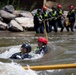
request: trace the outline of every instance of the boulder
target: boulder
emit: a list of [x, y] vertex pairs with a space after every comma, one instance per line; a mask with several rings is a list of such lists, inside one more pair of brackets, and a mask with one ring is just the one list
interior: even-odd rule
[[18, 15], [21, 17], [33, 18], [32, 14], [30, 13], [32, 12], [26, 11], [22, 12]]
[[33, 28], [34, 27], [33, 18], [20, 17], [14, 19], [24, 28]]
[[51, 7], [55, 5], [56, 6], [59, 4], [56, 2], [48, 1], [44, 4], [49, 8], [53, 8]]
[[13, 13], [15, 9], [14, 8], [12, 5], [7, 5], [3, 7], [2, 10], [9, 12], [9, 13]]
[[5, 23], [1, 21], [0, 22], [0, 30], [6, 30], [8, 25]]
[[21, 12], [20, 10], [16, 10], [13, 12], [14, 16], [15, 14], [17, 18]]
[[37, 13], [37, 9], [32, 10], [31, 12], [33, 16]]
[[0, 10], [0, 15], [2, 18], [9, 19], [10, 20], [15, 18], [16, 16], [16, 15], [9, 13], [3, 10]]
[[10, 24], [9, 25], [9, 30], [14, 31], [23, 31], [23, 30], [22, 26], [15, 21], [16, 20], [11, 20]]

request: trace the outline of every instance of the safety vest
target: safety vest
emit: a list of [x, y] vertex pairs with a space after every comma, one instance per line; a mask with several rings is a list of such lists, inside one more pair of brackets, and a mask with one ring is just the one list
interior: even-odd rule
[[55, 12], [51, 11], [51, 13], [52, 17], [56, 17], [56, 10]]
[[40, 19], [44, 18], [41, 16], [43, 15], [39, 15], [37, 12], [36, 16], [39, 16]]
[[45, 14], [44, 13], [44, 17], [47, 17], [49, 15]]
[[62, 15], [63, 11], [62, 13], [62, 10], [59, 10], [59, 14]]
[[49, 15], [45, 12], [46, 13], [43, 13], [44, 18], [47, 18], [48, 16]]
[[70, 15], [74, 12], [76, 11], [74, 10], [70, 11], [69, 10], [68, 15]]

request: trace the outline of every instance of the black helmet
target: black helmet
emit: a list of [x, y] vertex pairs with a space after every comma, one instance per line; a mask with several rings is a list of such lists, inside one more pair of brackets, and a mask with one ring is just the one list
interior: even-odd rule
[[56, 9], [56, 6], [52, 6], [52, 9]]
[[41, 9], [37, 9], [38, 14], [39, 12], [43, 12], [42, 11]]
[[31, 46], [28, 44], [22, 44], [21, 48], [26, 48], [27, 49], [27, 53], [31, 52]]

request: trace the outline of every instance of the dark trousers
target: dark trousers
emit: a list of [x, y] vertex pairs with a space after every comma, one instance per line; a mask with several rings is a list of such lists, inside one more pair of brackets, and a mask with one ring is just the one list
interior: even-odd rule
[[58, 21], [49, 21], [49, 29], [50, 33], [52, 30], [52, 26], [54, 28], [54, 32], [57, 32], [57, 27], [58, 29], [57, 22]]
[[36, 29], [36, 33], [44, 33], [44, 26], [43, 25], [39, 25]]
[[71, 32], [74, 32], [74, 23], [76, 22], [70, 22], [70, 26], [69, 24], [66, 28], [69, 33], [69, 27], [71, 30]]
[[65, 22], [64, 24], [64, 20], [59, 20], [57, 21], [58, 27], [62, 28], [61, 29], [60, 32], [63, 32]]

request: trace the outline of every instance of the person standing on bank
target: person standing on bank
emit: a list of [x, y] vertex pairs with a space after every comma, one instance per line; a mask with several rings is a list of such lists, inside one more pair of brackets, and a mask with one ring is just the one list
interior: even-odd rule
[[37, 34], [38, 33], [44, 33], [44, 28], [43, 23], [42, 10], [40, 9], [38, 9], [37, 12], [34, 17], [34, 28]]
[[22, 59], [29, 58], [29, 59], [33, 57], [29, 54], [31, 51], [31, 46], [28, 44], [22, 44], [21, 48], [21, 52], [16, 53], [11, 56], [10, 58], [13, 59]]
[[38, 46], [34, 51], [35, 54], [43, 54], [43, 55], [47, 53], [48, 52], [47, 43], [48, 43], [47, 39], [43, 37], [39, 37], [38, 40]]
[[74, 32], [74, 28], [75, 18], [75, 12], [74, 7], [75, 6], [71, 5], [69, 11], [67, 15], [67, 17], [69, 20], [69, 25], [67, 26], [67, 30], [69, 33], [69, 27], [73, 33]]

